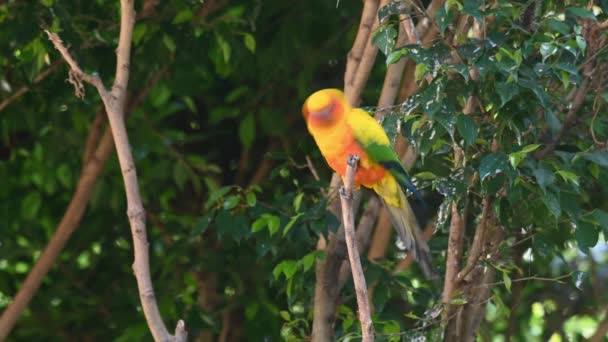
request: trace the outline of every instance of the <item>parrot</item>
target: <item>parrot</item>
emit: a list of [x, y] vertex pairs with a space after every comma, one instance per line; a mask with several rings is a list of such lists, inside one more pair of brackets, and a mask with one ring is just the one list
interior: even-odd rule
[[429, 278], [434, 278], [429, 248], [423, 237], [412, 209], [405, 195], [404, 188], [408, 189], [420, 200], [424, 203], [423, 198], [412, 183], [396, 152], [393, 148], [386, 133], [380, 124], [367, 112], [359, 108], [353, 108], [340, 89], [323, 89], [315, 92], [305, 100], [302, 109], [307, 128], [330, 167], [344, 180], [347, 167], [347, 159], [354, 155], [359, 156], [359, 164], [354, 181], [356, 190], [362, 186], [372, 189], [380, 198], [389, 215], [391, 221], [405, 247], [418, 263], [423, 273]]

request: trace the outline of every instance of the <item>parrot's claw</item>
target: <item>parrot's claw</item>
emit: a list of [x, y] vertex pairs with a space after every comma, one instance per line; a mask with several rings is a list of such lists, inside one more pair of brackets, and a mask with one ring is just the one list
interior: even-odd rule
[[360, 157], [357, 155], [351, 155], [347, 160], [347, 164], [351, 166], [352, 167], [357, 167], [358, 164], [360, 160]]
[[344, 186], [341, 186], [339, 190], [339, 192], [340, 196], [348, 200], [352, 200], [353, 199], [353, 195], [351, 194], [352, 195], [347, 194], [347, 193]]

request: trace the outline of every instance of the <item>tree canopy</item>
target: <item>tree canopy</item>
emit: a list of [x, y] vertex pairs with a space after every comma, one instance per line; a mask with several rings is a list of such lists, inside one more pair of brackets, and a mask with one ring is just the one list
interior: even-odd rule
[[[511, 341], [604, 341], [608, 330], [608, 83], [608, 3], [604, 1], [473, 0], [391, 1], [154, 1], [74, 1], [0, 1], [0, 312], [0, 340], [101, 340], [132, 341], [152, 339], [134, 272], [133, 254], [139, 238], [122, 176], [136, 168], [150, 255], [150, 276], [162, 320], [170, 332], [183, 319], [190, 340], [205, 341], [348, 341], [362, 338], [355, 297], [332, 174], [307, 131], [300, 110], [306, 97], [320, 88], [342, 88], [353, 105], [365, 108], [380, 121], [426, 202], [410, 199], [431, 250], [438, 279], [427, 280], [411, 257], [395, 244], [389, 219], [371, 192], [362, 189], [356, 217], [357, 237], [372, 307], [376, 341]], [[107, 104], [114, 94], [125, 94], [124, 114], [129, 144], [114, 143]], [[84, 74], [77, 74], [50, 36], [56, 33]], [[124, 6], [135, 3], [133, 32], [124, 34]], [[123, 36], [132, 42], [128, 64], [117, 66]], [[133, 157], [133, 169], [119, 162], [114, 148], [126, 147]], [[87, 82], [86, 76], [99, 78], [109, 92], [105, 96]], [[121, 72], [128, 77], [128, 87], [121, 89]]]

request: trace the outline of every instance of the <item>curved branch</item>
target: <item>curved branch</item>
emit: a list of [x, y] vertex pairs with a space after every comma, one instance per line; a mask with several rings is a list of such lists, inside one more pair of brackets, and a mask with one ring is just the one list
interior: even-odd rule
[[66, 211], [54, 234], [23, 283], [9, 307], [5, 310], [0, 318], [0, 341], [4, 340], [11, 331], [20, 315], [29, 303], [46, 275], [73, 232], [79, 225], [91, 195], [94, 186], [104, 166], [112, 151], [113, 143], [110, 131], [106, 130], [90, 160], [85, 164], [74, 193]]

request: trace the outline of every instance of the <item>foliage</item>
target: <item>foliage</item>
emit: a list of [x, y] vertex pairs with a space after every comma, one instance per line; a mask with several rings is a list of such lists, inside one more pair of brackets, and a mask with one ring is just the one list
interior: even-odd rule
[[[326, 257], [316, 249], [317, 239], [337, 226], [337, 219], [327, 211], [326, 186], [331, 174], [306, 131], [299, 112], [303, 98], [317, 88], [341, 87], [344, 63], [358, 25], [359, 5], [352, 2], [335, 2], [162, 1], [149, 12], [141, 10], [134, 30], [130, 88], [132, 101], [143, 96], [128, 114], [128, 128], [147, 214], [153, 281], [163, 316], [169, 326], [182, 317], [191, 336], [218, 336], [228, 323], [233, 339], [301, 341], [311, 334], [315, 262]], [[543, 1], [530, 13], [529, 1], [499, 1], [492, 7], [481, 1], [445, 1], [434, 22], [440, 34], [430, 45], [396, 46], [398, 15], [406, 12], [421, 20], [419, 12], [401, 4], [383, 7], [374, 40], [386, 59], [377, 63], [363, 97], [363, 104], [374, 104], [379, 94], [385, 67], [408, 57], [414, 64], [418, 91], [393, 110], [383, 123], [391, 133], [404, 135], [420, 156], [411, 173], [431, 206], [426, 221], [436, 219], [436, 235], [429, 241], [437, 271], [444, 272], [452, 200], [468, 213], [467, 242], [472, 239], [485, 197], [492, 197], [491, 210], [505, 236], [495, 256], [481, 262], [498, 273], [479, 334], [526, 340], [547, 340], [555, 333], [574, 341], [593, 333], [606, 307], [606, 237], [608, 233], [608, 153], [604, 143], [608, 138], [605, 80], [606, 49], [596, 47], [587, 27], [606, 18], [605, 1], [589, 10], [583, 1]], [[38, 83], [35, 78], [61, 59], [41, 31], [44, 26], [59, 32], [86, 72], [96, 72], [107, 82], [114, 69], [118, 6], [112, 1], [48, 1], [0, 3], [0, 93], [4, 101], [24, 85], [31, 90], [0, 111], [0, 177], [4, 180], [0, 197], [0, 308], [6, 308], [60, 222], [80, 175], [85, 141], [101, 103], [91, 87], [82, 101], [74, 97], [63, 63]], [[131, 269], [132, 255], [123, 186], [117, 161], [112, 157], [99, 179], [82, 222], [11, 335], [12, 340], [114, 339], [119, 341], [150, 340]], [[393, 272], [403, 253], [394, 245], [379, 263], [364, 262], [368, 284], [376, 284], [372, 296], [376, 332], [390, 341], [425, 336], [433, 341], [441, 336], [441, 290], [423, 278], [416, 268]], [[347, 281], [340, 303], [335, 335], [342, 341], [359, 336], [352, 285]], [[456, 34], [455, 19], [464, 15], [493, 21], [482, 38]], [[582, 87], [588, 87], [574, 119], [568, 119], [573, 94]], [[321, 179], [316, 181], [305, 161], [309, 155]], [[474, 97], [478, 104], [465, 114], [468, 97]], [[451, 304], [464, 305], [464, 297], [456, 297]]]

